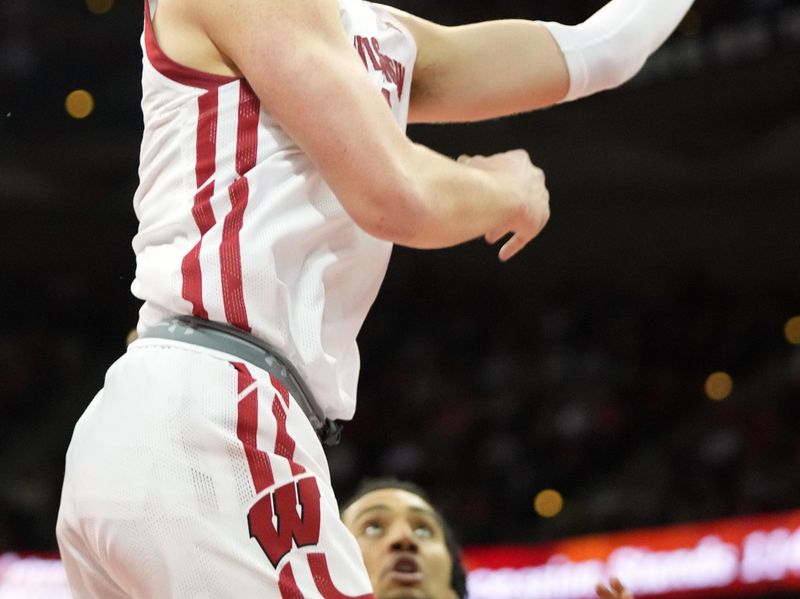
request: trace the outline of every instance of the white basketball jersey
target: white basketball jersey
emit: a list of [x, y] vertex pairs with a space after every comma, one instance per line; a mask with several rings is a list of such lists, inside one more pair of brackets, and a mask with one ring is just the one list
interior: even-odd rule
[[[150, 21], [157, 1], [145, 0], [146, 15], [143, 37], [143, 101], [144, 130], [139, 167], [140, 184], [133, 201], [140, 228], [132, 243], [138, 262], [131, 292], [145, 302], [140, 310], [139, 333], [166, 317], [187, 314], [233, 325], [280, 348], [297, 367], [328, 417], [348, 420], [354, 413], [359, 362], [356, 336], [383, 280], [392, 244], [369, 236], [354, 224], [310, 160], [263, 107], [245, 80], [204, 73], [175, 63], [160, 50]], [[389, 103], [399, 126], [405, 130], [416, 47], [410, 33], [384, 9], [361, 0], [339, 0], [342, 22], [368, 72]]]

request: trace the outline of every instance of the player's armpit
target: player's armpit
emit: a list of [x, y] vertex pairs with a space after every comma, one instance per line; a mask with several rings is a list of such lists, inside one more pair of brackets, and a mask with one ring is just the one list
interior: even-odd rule
[[249, 82], [265, 108], [313, 161], [355, 222], [370, 233], [387, 238], [402, 237], [404, 225], [403, 214], [413, 218], [414, 202], [410, 176], [405, 172], [414, 147], [398, 126], [382, 95], [371, 80], [342, 27], [337, 0], [305, 0], [299, 3], [280, 0], [203, 0], [197, 2], [201, 22], [208, 36]]
[[548, 208], [543, 178], [534, 176], [537, 171], [530, 163], [508, 164], [498, 159], [500, 166], [489, 170], [461, 165], [425, 147], [412, 143], [398, 126], [379, 89], [373, 83], [343, 29], [336, 0], [306, 0], [297, 3], [278, 0], [197, 0], [202, 25], [212, 41], [246, 78], [269, 113], [310, 157], [355, 223], [371, 235], [404, 245], [420, 248], [448, 247], [475, 238], [503, 226], [527, 242], [537, 232]]
[[442, 26], [390, 7], [385, 7], [412, 32], [417, 43], [418, 51], [412, 87], [410, 122], [458, 122], [484, 120], [533, 110], [552, 105], [564, 98], [569, 86], [569, 76], [563, 54], [548, 30], [537, 22], [521, 20], [500, 20], [453, 27]]

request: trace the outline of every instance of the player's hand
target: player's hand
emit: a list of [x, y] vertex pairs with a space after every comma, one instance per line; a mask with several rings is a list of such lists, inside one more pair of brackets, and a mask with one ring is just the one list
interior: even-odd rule
[[596, 592], [600, 599], [635, 599], [634, 595], [628, 590], [627, 590], [617, 577], [611, 578], [608, 586], [599, 583], [596, 587]]
[[498, 177], [509, 186], [515, 196], [506, 217], [498, 228], [487, 232], [484, 237], [489, 244], [493, 244], [507, 235], [512, 234], [499, 251], [500, 261], [506, 261], [515, 255], [540, 233], [549, 219], [550, 214], [549, 201], [549, 193], [545, 185], [545, 177], [542, 170], [533, 165], [527, 152], [521, 149], [488, 156], [460, 156], [457, 162], [483, 170]]

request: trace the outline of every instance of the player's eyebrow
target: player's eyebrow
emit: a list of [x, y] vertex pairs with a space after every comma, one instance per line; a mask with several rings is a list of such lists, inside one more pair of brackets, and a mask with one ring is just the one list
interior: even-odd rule
[[[354, 521], [359, 519], [366, 514], [376, 511], [391, 511], [391, 507], [385, 504], [377, 504], [365, 508], [355, 515]], [[434, 518], [437, 522], [441, 521], [437, 513], [429, 509], [415, 506], [411, 506], [407, 508], [410, 511], [428, 516]]]
[[384, 504], [377, 504], [365, 508], [359, 512], [355, 515], [354, 520], [358, 520], [365, 514], [375, 511], [389, 511], [390, 507]]

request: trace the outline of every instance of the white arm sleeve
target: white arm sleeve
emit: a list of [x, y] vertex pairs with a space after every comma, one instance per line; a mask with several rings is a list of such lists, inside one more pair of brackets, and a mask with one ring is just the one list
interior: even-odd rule
[[647, 59], [668, 37], [681, 21], [692, 4], [694, 0], [612, 0], [583, 23], [573, 26], [552, 22], [542, 22], [552, 35], [561, 49], [566, 61], [570, 77], [570, 85], [567, 95], [562, 102], [570, 101], [618, 86], [630, 79], [641, 69]]

